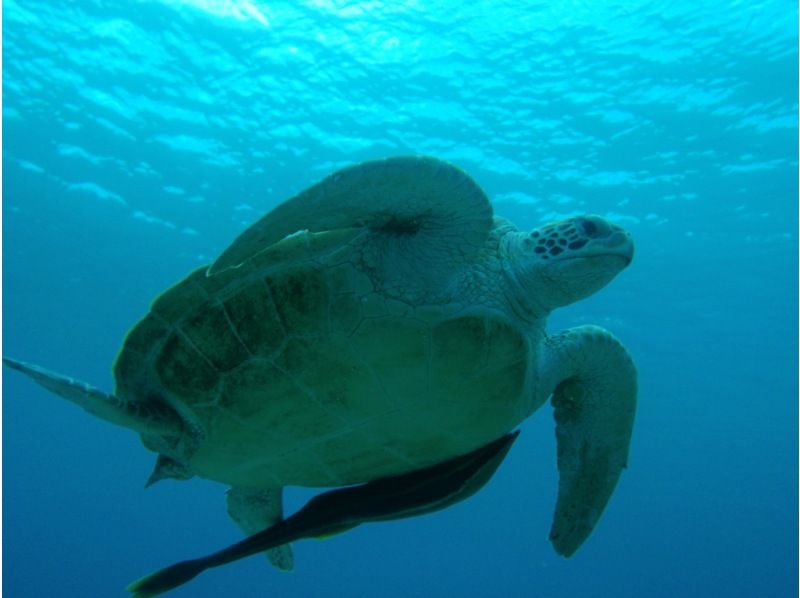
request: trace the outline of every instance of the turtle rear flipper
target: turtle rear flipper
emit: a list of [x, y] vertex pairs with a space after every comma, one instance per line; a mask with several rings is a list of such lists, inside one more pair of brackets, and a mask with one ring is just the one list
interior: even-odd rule
[[[232, 520], [249, 536], [257, 533], [277, 523], [283, 519], [282, 495], [284, 489], [280, 488], [263, 489], [259, 488], [232, 487], [226, 493], [227, 511]], [[266, 555], [271, 564], [280, 570], [291, 571], [294, 567], [294, 561], [290, 544], [284, 544], [266, 550]]]
[[83, 382], [50, 371], [39, 366], [4, 357], [3, 362], [6, 366], [21, 372], [46, 389], [63, 398], [79, 406], [93, 415], [107, 421], [133, 430], [143, 434], [173, 436], [179, 436], [184, 432], [181, 420], [173, 410], [163, 403], [149, 402], [127, 401], [101, 391]]
[[[519, 432], [512, 432], [472, 452], [417, 471], [326, 492], [316, 496], [295, 514], [233, 545], [205, 557], [180, 562], [135, 581], [126, 588], [137, 598], [153, 597], [184, 584], [208, 569], [229, 563], [263, 551], [282, 546], [299, 539], [325, 537], [351, 529], [363, 523], [400, 519], [437, 511], [462, 501], [479, 491], [491, 478], [510, 449]], [[249, 490], [232, 489], [234, 501], [252, 494]], [[232, 496], [228, 494], [229, 510]]]

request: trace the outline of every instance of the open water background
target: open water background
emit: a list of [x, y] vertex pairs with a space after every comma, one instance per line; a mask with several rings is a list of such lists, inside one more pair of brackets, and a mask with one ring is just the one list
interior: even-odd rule
[[[282, 575], [256, 557], [204, 574], [174, 596], [306, 596], [784, 597], [797, 592], [797, 3], [787, 1], [463, 2], [457, 1], [74, 1], [3, 1], [3, 353], [112, 389], [110, 367], [124, 334], [159, 292], [220, 253], [242, 229], [276, 204], [339, 167], [371, 158], [424, 153], [452, 161], [472, 174], [494, 199], [497, 212], [526, 229], [572, 213], [598, 213], [626, 226], [637, 240], [635, 263], [601, 293], [552, 315], [551, 330], [590, 322], [608, 327], [628, 345], [640, 370], [640, 402], [629, 467], [594, 535], [570, 561], [557, 556], [546, 541], [557, 488], [552, 414], [547, 407], [534, 415], [491, 485], [465, 504], [419, 519], [363, 527], [327, 541], [298, 543], [295, 573]], [[123, 596], [126, 583], [164, 565], [219, 549], [241, 537], [224, 513], [223, 487], [206, 481], [164, 482], [143, 491], [153, 460], [134, 435], [94, 419], [8, 371], [3, 378], [3, 589], [9, 598]], [[298, 507], [309, 492], [291, 491], [288, 510]]]

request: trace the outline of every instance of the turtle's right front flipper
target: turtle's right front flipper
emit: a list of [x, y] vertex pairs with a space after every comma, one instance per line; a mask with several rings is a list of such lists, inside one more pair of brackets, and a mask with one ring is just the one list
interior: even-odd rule
[[626, 468], [636, 408], [637, 376], [634, 365], [626, 349], [610, 332], [595, 326], [580, 326], [549, 337], [547, 343], [553, 366], [553, 372], [559, 380], [552, 396], [556, 425], [558, 469], [560, 476], [558, 497], [550, 539], [559, 554], [570, 557], [592, 532], [612, 494], [622, 471]]
[[166, 405], [155, 402], [138, 402], [126, 401], [112, 395], [107, 394], [87, 384], [53, 372], [39, 366], [3, 357], [3, 362], [6, 366], [21, 372], [46, 389], [63, 398], [79, 406], [93, 415], [110, 422], [146, 434], [158, 434], [178, 436], [182, 433], [182, 424], [179, 416]]

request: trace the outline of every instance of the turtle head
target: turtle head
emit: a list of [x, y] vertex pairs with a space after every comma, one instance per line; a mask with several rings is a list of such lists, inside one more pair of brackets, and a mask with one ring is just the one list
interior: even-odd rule
[[628, 232], [598, 216], [588, 215], [568, 219], [543, 226], [528, 233], [516, 232], [507, 234], [504, 240], [506, 260], [504, 269], [513, 282], [516, 301], [529, 312], [539, 315], [589, 296], [607, 284], [632, 261], [633, 253], [633, 242]]

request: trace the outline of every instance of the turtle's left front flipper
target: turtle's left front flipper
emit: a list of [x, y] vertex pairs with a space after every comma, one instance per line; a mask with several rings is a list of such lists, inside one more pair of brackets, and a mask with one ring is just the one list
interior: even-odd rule
[[3, 364], [24, 374], [41, 386], [59, 396], [79, 406], [93, 415], [117, 425], [123, 426], [144, 434], [158, 434], [180, 436], [182, 432], [182, 423], [177, 414], [163, 404], [155, 402], [137, 402], [127, 401], [101, 391], [83, 382], [50, 371], [39, 366], [3, 357]]
[[552, 402], [555, 411], [558, 467], [560, 477], [558, 498], [550, 539], [559, 554], [570, 557], [592, 532], [614, 490], [622, 470], [626, 468], [636, 406], [637, 378], [635, 367], [627, 351], [615, 337], [604, 329], [593, 326], [581, 326], [547, 338], [548, 360], [558, 374]]

